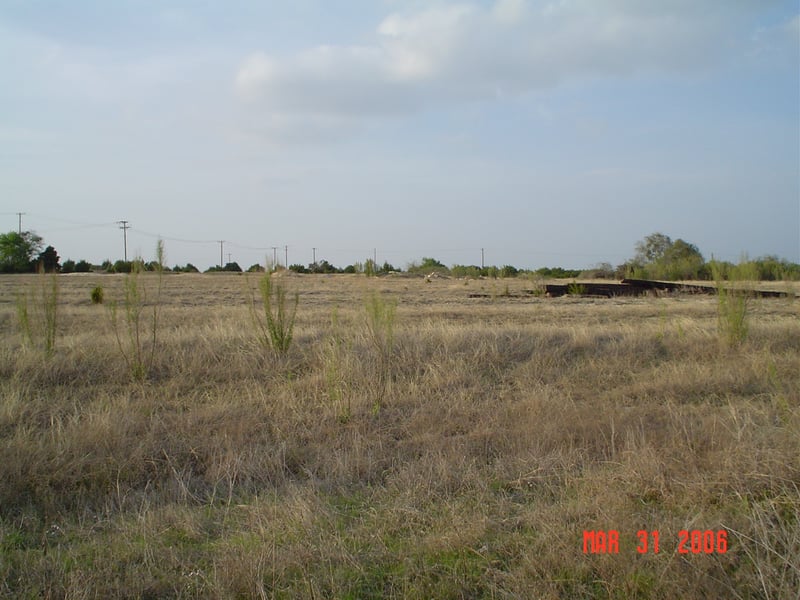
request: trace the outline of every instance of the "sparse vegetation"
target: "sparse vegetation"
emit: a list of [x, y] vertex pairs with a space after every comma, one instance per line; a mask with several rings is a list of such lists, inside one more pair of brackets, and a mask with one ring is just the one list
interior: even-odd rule
[[155, 298], [151, 302], [152, 310], [150, 322], [146, 324], [142, 315], [148, 302], [147, 295], [147, 288], [143, 275], [145, 264], [140, 258], [129, 263], [131, 271], [125, 274], [121, 301], [114, 300], [108, 303], [110, 319], [119, 350], [133, 379], [140, 382], [147, 378], [155, 363], [158, 339], [160, 305], [163, 288], [163, 266], [165, 262], [164, 241], [158, 240], [156, 250], [156, 266], [157, 278]]
[[[0, 597], [111, 597], [524, 598], [791, 598], [800, 587], [800, 469], [800, 328], [796, 305], [781, 299], [749, 299], [746, 352], [718, 352], [718, 304], [714, 296], [553, 300], [529, 296], [507, 301], [469, 297], [463, 283], [439, 279], [287, 276], [303, 295], [292, 344], [292, 378], [261, 367], [264, 352], [254, 341], [238, 275], [170, 277], [158, 320], [158, 375], [142, 385], [121, 378], [114, 334], [87, 301], [87, 278], [65, 277], [60, 281], [58, 349], [47, 362], [21, 348], [14, 317], [16, 291], [25, 275], [0, 277], [0, 424]], [[728, 532], [726, 553], [677, 553], [681, 530]], [[583, 530], [619, 530], [619, 554], [583, 554]], [[391, 376], [380, 411], [374, 412], [375, 368], [382, 347], [391, 347]], [[660, 553], [636, 553], [639, 530], [660, 531]], [[99, 275], [109, 299], [123, 294], [127, 277]], [[515, 277], [495, 284], [515, 295], [532, 282]], [[155, 274], [140, 273], [141, 287], [155, 285]], [[375, 320], [376, 345], [364, 320]], [[370, 308], [373, 291], [383, 300]]]
[[21, 335], [24, 341], [32, 348], [37, 348], [41, 350], [45, 357], [50, 357], [54, 353], [57, 330], [57, 322], [59, 287], [58, 277], [54, 274], [46, 275], [42, 273], [36, 277], [37, 284], [18, 291], [16, 300], [17, 318]]
[[294, 324], [300, 295], [296, 293], [293, 296], [293, 302], [290, 307], [287, 302], [287, 291], [284, 285], [277, 281], [273, 281], [272, 275], [266, 274], [260, 278], [258, 285], [263, 313], [263, 318], [255, 306], [254, 294], [250, 290], [250, 312], [252, 321], [259, 333], [258, 340], [265, 349], [270, 349], [279, 357], [284, 357], [288, 354], [293, 338]]
[[582, 284], [575, 282], [568, 283], [567, 292], [569, 295], [578, 296], [586, 294], [586, 286]]
[[711, 267], [717, 287], [718, 309], [718, 320], [720, 335], [728, 346], [735, 347], [743, 343], [747, 338], [749, 326], [748, 311], [749, 305], [752, 299], [752, 287], [757, 277], [757, 271], [753, 263], [743, 259], [739, 266], [724, 268], [712, 261]]

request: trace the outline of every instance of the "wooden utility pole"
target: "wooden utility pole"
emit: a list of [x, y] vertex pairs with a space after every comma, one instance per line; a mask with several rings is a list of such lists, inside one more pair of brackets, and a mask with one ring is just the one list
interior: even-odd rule
[[127, 231], [130, 227], [128, 220], [122, 220], [117, 222], [120, 226], [123, 231], [124, 243], [124, 261], [127, 262]]
[[218, 242], [220, 245], [220, 262], [219, 264], [220, 268], [223, 268], [223, 248], [224, 240], [219, 240]]
[[21, 236], [22, 230], [21, 224], [22, 218], [22, 216], [26, 214], [26, 213], [21, 212], [17, 212], [18, 218], [18, 232]]

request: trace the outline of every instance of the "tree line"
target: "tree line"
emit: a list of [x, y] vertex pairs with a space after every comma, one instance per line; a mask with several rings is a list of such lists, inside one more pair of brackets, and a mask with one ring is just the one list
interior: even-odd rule
[[[423, 275], [437, 274], [458, 277], [472, 277], [506, 278], [526, 275], [544, 278], [651, 279], [672, 281], [679, 280], [712, 280], [715, 272], [725, 274], [735, 268], [733, 263], [713, 259], [706, 261], [697, 246], [681, 239], [672, 240], [669, 236], [656, 231], [636, 243], [634, 257], [615, 267], [608, 263], [602, 263], [588, 269], [566, 269], [559, 267], [542, 267], [534, 270], [517, 268], [511, 265], [497, 266], [484, 266], [455, 264], [449, 267], [435, 258], [427, 257], [406, 267], [405, 273]], [[133, 270], [152, 271], [157, 267], [155, 261], [147, 262], [141, 259], [130, 261], [105, 261], [96, 267], [85, 260], [74, 261], [70, 259], [62, 262], [55, 248], [49, 245], [43, 248], [43, 238], [30, 231], [12, 232], [0, 235], [0, 273], [76, 273], [97, 271], [112, 273], [128, 273]], [[404, 272], [388, 262], [379, 265], [372, 258], [339, 268], [323, 260], [304, 265], [294, 264], [287, 268], [295, 273], [361, 273], [369, 276]], [[761, 280], [800, 280], [800, 265], [772, 255], [753, 259], [742, 259]], [[212, 266], [204, 272], [244, 272], [238, 262], [230, 262], [222, 266]], [[175, 272], [199, 273], [200, 269], [189, 263], [164, 270]], [[262, 272], [284, 267], [252, 264], [247, 272]]]

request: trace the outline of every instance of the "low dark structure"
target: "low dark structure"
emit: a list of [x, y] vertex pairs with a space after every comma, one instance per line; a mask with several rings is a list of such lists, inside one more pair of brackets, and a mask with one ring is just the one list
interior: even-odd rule
[[[699, 285], [636, 279], [624, 279], [619, 283], [590, 283], [550, 284], [546, 285], [546, 295], [550, 297], [563, 296], [569, 294], [585, 296], [609, 297], [622, 296], [640, 296], [650, 294], [677, 293], [698, 294], [717, 294], [717, 286], [709, 285]], [[788, 297], [787, 292], [748, 290], [749, 294], [756, 297]]]

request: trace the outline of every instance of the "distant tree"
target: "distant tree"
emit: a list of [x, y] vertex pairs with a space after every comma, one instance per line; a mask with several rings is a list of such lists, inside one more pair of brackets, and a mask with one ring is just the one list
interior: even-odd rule
[[659, 276], [670, 280], [687, 279], [697, 279], [702, 272], [705, 261], [697, 246], [680, 239], [674, 241], [659, 260], [655, 264], [655, 269]]
[[76, 264], [74, 260], [68, 259], [61, 265], [61, 273], [66, 274], [74, 273]]
[[615, 276], [615, 269], [610, 263], [604, 262], [595, 265], [589, 269], [581, 272], [580, 277], [583, 279], [613, 279]]
[[542, 277], [549, 278], [575, 278], [580, 276], [581, 270], [573, 269], [566, 269], [559, 267], [549, 268], [551, 267], [543, 267], [536, 270], [535, 273]]
[[266, 271], [265, 267], [259, 264], [252, 264], [247, 270], [247, 272], [252, 273], [256, 272], [260, 273]]
[[433, 272], [440, 274], [450, 274], [450, 270], [442, 263], [438, 260], [430, 257], [424, 257], [420, 263], [411, 263], [406, 270], [410, 273], [427, 275]]
[[356, 266], [351, 264], [351, 265], [346, 266], [342, 271], [344, 273], [353, 274], [358, 272], [358, 270]]
[[222, 270], [228, 272], [242, 272], [242, 268], [238, 265], [238, 263], [234, 261], [235, 262], [230, 262], [225, 265]]
[[45, 272], [46, 273], [55, 273], [59, 272], [61, 268], [60, 263], [60, 259], [56, 251], [53, 246], [47, 246], [39, 255], [36, 260], [36, 270]]
[[672, 245], [672, 241], [670, 237], [664, 234], [656, 232], [647, 236], [642, 240], [636, 243], [636, 253], [634, 260], [641, 264], [654, 263], [661, 259]]
[[86, 273], [91, 272], [92, 268], [91, 264], [85, 260], [80, 260], [75, 264], [74, 271], [77, 273]]
[[311, 271], [307, 268], [300, 264], [293, 264], [289, 266], [289, 270], [293, 272], [303, 274], [310, 273]]
[[113, 272], [113, 269], [114, 265], [108, 258], [101, 263], [101, 269], [106, 272]]
[[114, 273], [131, 273], [133, 266], [133, 262], [131, 261], [117, 260], [111, 267], [110, 271]]
[[336, 273], [340, 271], [336, 267], [332, 265], [326, 260], [323, 260], [316, 263], [310, 263], [308, 267], [307, 271], [313, 273]]
[[500, 277], [505, 278], [516, 277], [520, 271], [513, 266], [509, 265], [505, 265], [499, 270]]
[[708, 271], [704, 259], [697, 246], [681, 239], [672, 241], [670, 237], [660, 233], [655, 233], [648, 236], [636, 244], [636, 256], [618, 269], [624, 269], [626, 277], [673, 280], [686, 279], [695, 279], [707, 277]]
[[465, 265], [455, 264], [450, 269], [451, 276], [462, 278], [466, 277], [478, 279], [481, 275], [481, 267], [474, 265]]
[[42, 238], [29, 231], [19, 233], [14, 231], [4, 234], [0, 234], [0, 272], [11, 273], [21, 273], [33, 271], [34, 264], [33, 259], [41, 250]]

